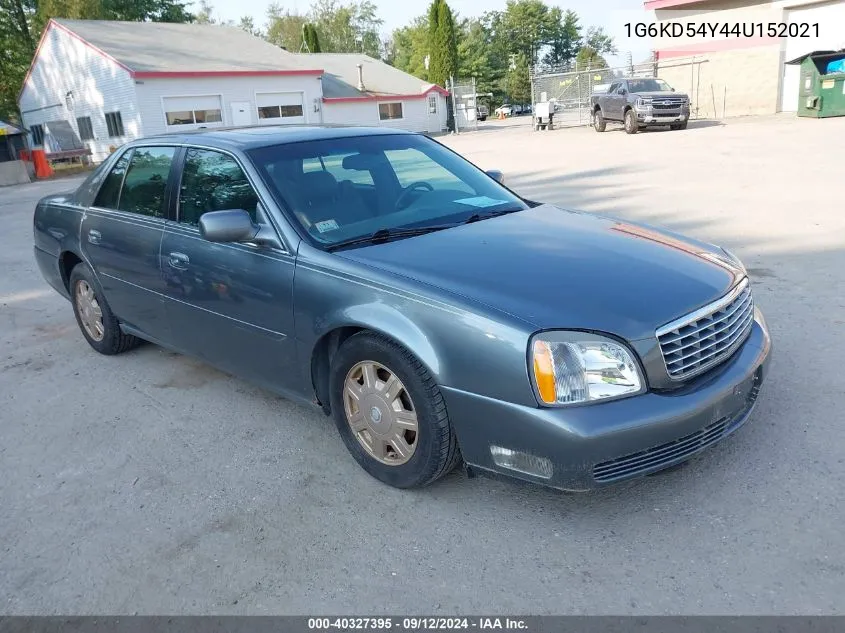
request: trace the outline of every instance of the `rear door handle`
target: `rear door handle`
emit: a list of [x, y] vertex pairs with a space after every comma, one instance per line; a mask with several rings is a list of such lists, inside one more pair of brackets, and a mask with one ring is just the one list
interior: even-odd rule
[[190, 261], [188, 256], [182, 253], [176, 252], [171, 252], [169, 255], [169, 265], [174, 268], [181, 269], [186, 269], [188, 266]]
[[88, 242], [92, 244], [100, 244], [102, 236], [100, 232], [96, 230], [91, 229], [88, 233]]

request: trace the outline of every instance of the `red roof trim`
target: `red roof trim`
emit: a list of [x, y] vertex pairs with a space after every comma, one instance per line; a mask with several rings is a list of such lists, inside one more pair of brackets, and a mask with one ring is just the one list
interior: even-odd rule
[[123, 69], [132, 74], [131, 69], [81, 37], [66, 27], [60, 24], [51, 18], [43, 30], [36, 49], [21, 88], [19, 92], [17, 101], [19, 103], [24, 90], [25, 89], [40, 53], [43, 45], [47, 38], [48, 34], [52, 28], [56, 28], [68, 34], [82, 43], [86, 46]]
[[137, 79], [170, 78], [226, 77], [247, 77], [270, 76], [296, 76], [309, 75], [318, 76], [324, 74], [323, 69], [307, 69], [305, 70], [270, 70], [252, 71], [248, 70], [244, 71], [135, 71], [132, 76]]
[[439, 86], [434, 85], [423, 93], [400, 95], [372, 95], [352, 97], [323, 97], [322, 101], [326, 103], [340, 103], [370, 101], [390, 101], [416, 99], [421, 99], [427, 97], [430, 92], [437, 92], [445, 97], [449, 94], [446, 90]]
[[668, 9], [704, 1], [702, 0], [644, 0], [644, 8], [648, 10]]

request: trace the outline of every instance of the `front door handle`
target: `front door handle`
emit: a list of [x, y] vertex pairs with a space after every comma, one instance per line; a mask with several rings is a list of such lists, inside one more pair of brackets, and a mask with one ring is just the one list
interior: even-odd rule
[[171, 252], [169, 255], [169, 265], [174, 268], [181, 269], [186, 269], [188, 266], [190, 261], [188, 256], [182, 253], [176, 252]]
[[100, 232], [92, 229], [88, 233], [88, 242], [91, 244], [100, 244], [101, 242], [102, 236]]

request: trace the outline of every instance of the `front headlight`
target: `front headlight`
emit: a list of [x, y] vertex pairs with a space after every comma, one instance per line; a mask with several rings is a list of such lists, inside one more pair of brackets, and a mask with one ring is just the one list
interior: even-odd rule
[[635, 395], [644, 391], [644, 381], [633, 353], [624, 345], [612, 339], [594, 334], [578, 332], [558, 331], [538, 333], [530, 342], [530, 360], [534, 386], [540, 404], [557, 406], [585, 403]]

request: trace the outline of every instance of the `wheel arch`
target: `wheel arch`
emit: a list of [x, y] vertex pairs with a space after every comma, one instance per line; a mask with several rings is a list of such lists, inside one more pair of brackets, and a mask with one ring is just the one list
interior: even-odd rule
[[340, 346], [350, 337], [363, 332], [370, 332], [386, 338], [402, 346], [425, 366], [439, 384], [442, 364], [439, 357], [430, 340], [417, 325], [399, 313], [370, 305], [356, 309], [348, 310], [345, 319], [336, 321], [319, 335], [310, 349], [310, 373], [311, 385], [317, 401], [328, 416], [330, 412], [330, 400], [328, 390], [331, 362]]
[[70, 276], [72, 271], [75, 266], [85, 261], [78, 253], [72, 250], [63, 250], [59, 256], [59, 268], [62, 281], [66, 290], [70, 293]]

